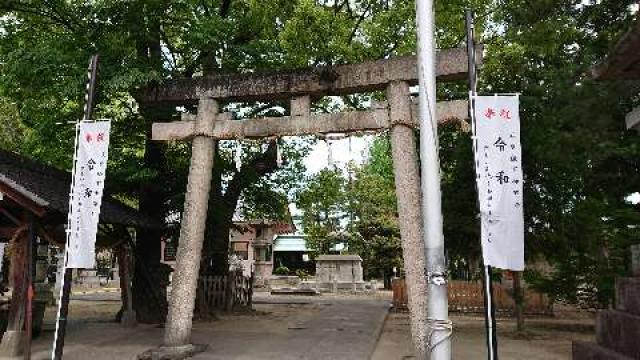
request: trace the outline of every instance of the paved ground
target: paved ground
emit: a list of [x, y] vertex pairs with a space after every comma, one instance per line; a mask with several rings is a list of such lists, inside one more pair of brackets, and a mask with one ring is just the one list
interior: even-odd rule
[[[563, 360], [571, 358], [571, 344], [572, 340], [593, 341], [593, 328], [594, 322], [591, 317], [567, 318], [558, 317], [554, 318], [527, 319], [526, 324], [528, 331], [524, 334], [518, 334], [515, 330], [515, 324], [513, 319], [498, 319], [498, 336], [499, 358], [503, 360]], [[478, 316], [462, 316], [453, 314], [451, 318], [454, 324], [454, 332], [452, 340], [452, 359], [486, 359], [486, 351], [484, 319]], [[390, 313], [375, 351], [371, 360], [395, 360], [414, 359], [413, 355], [410, 334], [408, 313]]]
[[[410, 341], [408, 313], [390, 313], [386, 320], [389, 293], [381, 292], [374, 296], [339, 296], [325, 295], [317, 297], [273, 296], [257, 293], [255, 299], [256, 313], [225, 316], [210, 322], [194, 322], [193, 342], [210, 344], [209, 351], [194, 357], [195, 360], [226, 359], [252, 360], [257, 359], [358, 359], [391, 360], [414, 359]], [[78, 360], [135, 359], [136, 354], [162, 344], [163, 328], [141, 325], [134, 329], [124, 329], [111, 321], [120, 304], [118, 293], [106, 292], [74, 293], [70, 311], [70, 323], [64, 360]], [[593, 341], [593, 314], [572, 310], [565, 313], [556, 311], [556, 318], [527, 319], [528, 332], [523, 335], [516, 333], [513, 319], [498, 319], [500, 360], [551, 360], [570, 359], [571, 340]], [[486, 350], [483, 318], [478, 316], [462, 316], [454, 314], [453, 359], [484, 359]], [[48, 359], [52, 339], [55, 308], [48, 308], [43, 336], [35, 341], [33, 359]]]
[[[255, 307], [258, 313], [226, 316], [212, 322], [198, 322], [194, 324], [193, 339], [195, 343], [209, 344], [209, 351], [198, 355], [194, 359], [337, 359], [369, 359], [374, 350], [387, 313], [388, 301], [383, 299], [360, 297], [278, 297], [257, 295]], [[139, 326], [134, 329], [125, 329], [107, 320], [118, 304], [111, 294], [79, 294], [74, 296], [71, 309], [71, 319], [82, 317], [84, 320], [72, 322], [68, 332], [64, 360], [134, 359], [137, 354], [161, 344], [164, 329], [151, 326]], [[43, 336], [34, 343], [33, 359], [48, 359], [52, 337], [53, 324], [49, 323]], [[47, 318], [52, 319], [52, 308]]]

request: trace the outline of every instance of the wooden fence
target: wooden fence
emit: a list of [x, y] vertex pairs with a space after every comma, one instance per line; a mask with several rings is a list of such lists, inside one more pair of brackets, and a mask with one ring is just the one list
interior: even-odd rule
[[[484, 312], [484, 305], [483, 288], [481, 282], [461, 281], [450, 281], [448, 287], [449, 311], [468, 313], [480, 313]], [[552, 301], [545, 295], [531, 289], [525, 289], [525, 314], [546, 315], [552, 315]], [[512, 314], [515, 309], [515, 303], [509, 292], [504, 286], [499, 283], [493, 283], [493, 294], [497, 313]], [[394, 307], [401, 309], [406, 308], [408, 297], [406, 285], [404, 279], [394, 279], [392, 283]]]
[[212, 275], [200, 276], [197, 290], [196, 303], [197, 313], [207, 313], [214, 310], [219, 311], [230, 311], [239, 306], [251, 308], [252, 304], [253, 286], [253, 277], [244, 276], [240, 273], [231, 272], [227, 275]]

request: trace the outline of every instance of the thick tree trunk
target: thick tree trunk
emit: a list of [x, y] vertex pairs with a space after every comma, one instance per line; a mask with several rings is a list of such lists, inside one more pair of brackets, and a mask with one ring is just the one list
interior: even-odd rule
[[524, 292], [522, 287], [521, 280], [522, 272], [516, 272], [512, 272], [513, 280], [513, 296], [515, 304], [515, 314], [517, 325], [517, 331], [521, 332], [525, 330], [524, 307]]
[[26, 231], [22, 228], [17, 232], [12, 241], [10, 264], [10, 284], [13, 290], [7, 319], [8, 323], [7, 328], [2, 337], [2, 341], [0, 344], [0, 356], [11, 357], [16, 357], [24, 353], [25, 329], [25, 315], [27, 295], [27, 271], [28, 261], [27, 257], [28, 235]]
[[210, 211], [207, 220], [207, 235], [206, 239], [207, 245], [206, 268], [202, 270], [208, 274], [219, 275], [227, 275], [229, 267], [228, 263], [229, 243], [229, 236], [231, 228], [233, 215], [233, 211], [229, 211], [228, 206], [222, 202], [218, 201], [210, 201], [210, 206], [214, 206], [220, 213], [214, 214]]
[[[135, 248], [133, 249], [134, 261], [132, 288], [132, 298], [138, 321], [144, 323], [163, 323], [167, 314], [166, 288], [171, 268], [161, 263], [161, 238], [164, 232], [160, 229], [137, 229]], [[151, 130], [153, 122], [168, 120], [176, 109], [169, 106], [152, 108], [140, 103], [140, 114], [144, 119], [146, 140], [143, 168], [153, 173], [155, 177], [141, 184], [139, 191], [139, 212], [160, 224], [165, 222], [165, 203], [167, 196], [163, 182], [167, 175], [164, 144], [151, 140]], [[161, 25], [169, 3], [165, 2], [130, 2], [126, 16], [132, 25], [132, 35], [135, 39], [138, 61], [146, 65], [149, 70], [164, 72], [160, 37]]]
[[[161, 238], [163, 234], [162, 229], [138, 229], [134, 253], [134, 271], [132, 291], [133, 306], [137, 316], [137, 320], [142, 323], [161, 323], [165, 321], [168, 305], [166, 299], [166, 287], [169, 283], [168, 276], [170, 272], [170, 268], [160, 262], [161, 258]], [[163, 182], [158, 179], [164, 178], [166, 173], [166, 160], [162, 143], [151, 141], [151, 125], [154, 120], [165, 119], [171, 114], [171, 109], [164, 108], [152, 109], [141, 107], [141, 112], [145, 119], [147, 135], [145, 146], [144, 168], [155, 173], [155, 177], [142, 184], [140, 189], [139, 206], [140, 212], [160, 224], [164, 224], [166, 195]]]
[[203, 260], [204, 265], [200, 272], [215, 275], [226, 275], [228, 272], [228, 260], [229, 234], [232, 223], [234, 213], [237, 203], [237, 199], [232, 203], [228, 203], [225, 199], [222, 193], [222, 160], [219, 156], [219, 152], [216, 150], [216, 156], [209, 200], [206, 228]]
[[12, 295], [8, 317], [8, 330], [18, 331], [22, 331], [24, 327], [25, 303], [27, 289], [26, 276], [26, 271], [28, 262], [27, 255], [28, 237], [26, 232], [24, 232], [16, 238], [12, 245], [11, 264], [10, 276], [11, 276]]
[[130, 250], [128, 246], [123, 244], [116, 249], [116, 254], [119, 271], [121, 295], [122, 307], [117, 316], [116, 315], [116, 320], [126, 327], [132, 327], [136, 325], [136, 317], [135, 312], [133, 309], [133, 300], [131, 294], [131, 283], [130, 260]]
[[[205, 251], [203, 272], [219, 275], [226, 275], [229, 270], [228, 262], [229, 246], [229, 233], [233, 223], [233, 217], [240, 197], [244, 189], [258, 181], [263, 176], [276, 170], [277, 166], [276, 142], [272, 142], [264, 152], [242, 166], [229, 183], [223, 195], [222, 190], [221, 165], [214, 168], [211, 187], [211, 194], [209, 201], [205, 239]], [[216, 157], [216, 163], [222, 163], [222, 159]]]

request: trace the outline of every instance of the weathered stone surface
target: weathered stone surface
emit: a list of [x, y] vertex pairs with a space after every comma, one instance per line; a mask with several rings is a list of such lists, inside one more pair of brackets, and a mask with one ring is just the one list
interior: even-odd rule
[[616, 309], [631, 314], [640, 315], [640, 277], [635, 277], [631, 278], [616, 278]]
[[272, 289], [270, 293], [273, 295], [289, 295], [310, 296], [314, 296], [321, 295], [321, 292], [318, 291], [314, 289], [306, 288], [297, 288], [293, 289], [287, 288], [281, 288], [279, 289]]
[[341, 289], [364, 290], [364, 286], [362, 266], [362, 259], [357, 255], [319, 255], [316, 259], [316, 273], [315, 278], [319, 287], [326, 290], [331, 288], [335, 285], [337, 289]]
[[632, 360], [631, 358], [615, 352], [593, 343], [579, 342], [573, 342], [572, 347], [572, 359], [575, 360]]
[[619, 353], [635, 359], [640, 359], [640, 316], [626, 313], [615, 310], [606, 310], [598, 313], [596, 325], [596, 339], [598, 344]]
[[395, 188], [398, 205], [398, 212], [399, 224], [408, 292], [408, 306], [411, 313], [411, 326], [412, 340], [419, 360], [425, 357], [428, 340], [427, 291], [427, 283], [424, 275], [425, 263], [421, 206], [420, 173], [414, 129], [403, 124], [406, 118], [411, 116], [411, 104], [409, 94], [408, 84], [403, 82], [395, 82], [390, 84], [387, 91], [390, 107], [390, 119], [395, 125], [391, 128], [390, 135], [394, 170]]
[[310, 96], [299, 96], [291, 99], [291, 108], [290, 112], [292, 116], [308, 116], [310, 112], [311, 101]]
[[[200, 261], [205, 229], [214, 155], [214, 140], [208, 137], [198, 136], [192, 142], [192, 154], [180, 234], [180, 239], [177, 251], [175, 272], [172, 278], [172, 288], [169, 303], [169, 310], [165, 328], [164, 345], [173, 348], [187, 346], [190, 341], [193, 314]], [[210, 99], [204, 99], [200, 101], [199, 112], [195, 128], [202, 132], [209, 131], [213, 126], [218, 109], [217, 101]]]
[[[195, 128], [195, 121], [191, 120], [161, 123], [153, 123], [152, 140], [182, 140], [189, 139], [196, 135], [203, 135], [220, 140], [226, 139], [259, 138], [279, 136], [313, 135], [331, 133], [349, 133], [361, 131], [375, 131], [390, 128], [392, 123], [389, 118], [389, 110], [384, 102], [370, 111], [354, 111], [338, 113], [323, 113], [309, 114], [297, 109], [294, 116], [290, 116], [248, 119], [244, 120], [224, 120], [218, 119], [215, 124], [210, 130], [197, 132]], [[468, 118], [468, 103], [465, 99], [456, 101], [438, 102], [437, 107], [437, 113], [440, 123], [454, 119], [464, 120]], [[419, 123], [415, 101], [407, 117], [403, 117], [394, 121], [401, 121], [408, 126], [414, 128], [419, 127]], [[183, 119], [192, 119], [192, 116], [184, 116]]]
[[[309, 95], [315, 97], [329, 95], [341, 95], [385, 89], [387, 84], [393, 81], [405, 81], [415, 86], [418, 82], [416, 56], [404, 56], [356, 64], [309, 68], [285, 72], [261, 74], [236, 74], [173, 80], [147, 89], [137, 96], [138, 101], [149, 103], [158, 102], [180, 104], [194, 103], [201, 98], [208, 97], [221, 100], [245, 101], [286, 99], [300, 95]], [[440, 50], [437, 57], [436, 74], [439, 80], [465, 79], [468, 68], [466, 47]], [[476, 56], [479, 62], [482, 58], [482, 47], [478, 46]]]

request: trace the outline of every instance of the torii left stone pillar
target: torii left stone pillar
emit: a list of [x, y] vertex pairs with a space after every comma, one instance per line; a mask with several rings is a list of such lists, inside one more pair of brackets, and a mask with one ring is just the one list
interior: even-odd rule
[[201, 255], [204, 237], [214, 157], [214, 147], [215, 139], [203, 135], [211, 133], [218, 113], [218, 102], [213, 99], [200, 99], [195, 124], [195, 135], [192, 141], [192, 153], [183, 213], [181, 223], [180, 238], [176, 258], [176, 268], [172, 278], [172, 287], [170, 295], [168, 316], [165, 326], [164, 343], [161, 348], [144, 353], [140, 358], [182, 359], [204, 350], [207, 346], [191, 344], [192, 319], [194, 310]]

